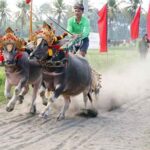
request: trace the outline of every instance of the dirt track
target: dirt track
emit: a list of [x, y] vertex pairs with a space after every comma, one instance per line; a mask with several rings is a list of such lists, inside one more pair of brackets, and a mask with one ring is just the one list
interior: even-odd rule
[[145, 94], [145, 96], [135, 99], [131, 102], [122, 106], [122, 107], [111, 112], [104, 112], [100, 114], [97, 118], [91, 119], [87, 119], [73, 116], [69, 117], [65, 120], [61, 121], [56, 121], [56, 114], [51, 115], [51, 117], [46, 121], [38, 117], [38, 115], [32, 116], [24, 112], [24, 111], [20, 113], [20, 106], [18, 105], [15, 111], [11, 113], [7, 113], [4, 108], [1, 108], [0, 113], [0, 138], [1, 136], [0, 145], [0, 150], [22, 150], [34, 150], [32, 149], [41, 150], [66, 150], [64, 149], [73, 150], [75, 149], [80, 150], [88, 149], [101, 150], [150, 150], [150, 96]]
[[[70, 114], [71, 112], [67, 114], [66, 120], [60, 121], [56, 121], [56, 112], [50, 115], [47, 121], [39, 118], [38, 113], [36, 116], [32, 116], [26, 113], [29, 111], [28, 104], [17, 105], [14, 111], [10, 113], [5, 111], [5, 106], [0, 107], [0, 150], [76, 150], [139, 150], [150, 150], [150, 87], [148, 86], [142, 90], [146, 93], [134, 96], [131, 101], [129, 101], [124, 104], [119, 108], [113, 111], [109, 112], [100, 112], [98, 118], [89, 119], [78, 117], [73, 114], [75, 113]], [[39, 107], [41, 107], [40, 102], [38, 103]], [[38, 108], [39, 112], [42, 108]]]

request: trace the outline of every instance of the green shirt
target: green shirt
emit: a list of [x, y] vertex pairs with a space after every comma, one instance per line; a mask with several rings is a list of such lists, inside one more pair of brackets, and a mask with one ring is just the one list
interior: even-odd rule
[[90, 29], [90, 25], [89, 21], [87, 17], [83, 16], [82, 17], [79, 23], [76, 22], [76, 19], [74, 15], [73, 17], [69, 18], [68, 21], [67, 26], [67, 30], [73, 34], [82, 34], [82, 39], [83, 39], [89, 36]]

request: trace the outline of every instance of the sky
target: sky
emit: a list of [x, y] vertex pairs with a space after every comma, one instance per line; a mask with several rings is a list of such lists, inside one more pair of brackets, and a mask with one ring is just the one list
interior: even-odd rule
[[[90, 0], [90, 5], [91, 5], [96, 8], [100, 9], [107, 1], [108, 0]], [[52, 2], [54, 0], [33, 0], [33, 5], [38, 7], [43, 4], [47, 2], [48, 3]], [[8, 5], [11, 10], [12, 10], [16, 9], [15, 4], [16, 6], [16, 2], [19, 0], [7, 0]], [[143, 0], [143, 2], [142, 6], [145, 10], [146, 12], [148, 9], [148, 5], [150, 0]], [[73, 5], [76, 0], [64, 0], [66, 4], [72, 4]]]

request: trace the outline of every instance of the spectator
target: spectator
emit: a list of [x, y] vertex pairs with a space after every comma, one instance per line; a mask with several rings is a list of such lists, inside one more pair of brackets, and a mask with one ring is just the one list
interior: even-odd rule
[[139, 49], [140, 57], [143, 59], [145, 59], [147, 55], [149, 46], [149, 42], [147, 34], [145, 34], [141, 40], [140, 42], [139, 40]]

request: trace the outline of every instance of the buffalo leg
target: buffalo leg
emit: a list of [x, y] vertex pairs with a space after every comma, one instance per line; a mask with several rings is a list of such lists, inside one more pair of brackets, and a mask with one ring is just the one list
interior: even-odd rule
[[46, 89], [44, 85], [43, 86], [43, 82], [39, 90], [40, 96], [42, 99], [43, 106], [44, 104], [46, 107], [47, 103], [48, 100], [45, 95], [46, 91]]
[[25, 87], [26, 84], [28, 80], [28, 77], [24, 77], [24, 78], [20, 80], [19, 84], [16, 86], [15, 91], [16, 95], [20, 95], [18, 94], [20, 93], [22, 88]]
[[69, 96], [64, 96], [64, 105], [62, 109], [57, 118], [57, 120], [61, 120], [65, 118], [65, 114], [69, 107], [71, 101]]
[[30, 111], [31, 114], [35, 114], [36, 112], [36, 102], [35, 104], [36, 100], [36, 99], [39, 87], [41, 82], [39, 80], [38, 83], [34, 84], [33, 89], [32, 102], [31, 106]]
[[5, 81], [5, 87], [4, 94], [6, 98], [7, 99], [11, 99], [11, 89], [12, 85], [9, 83], [7, 79]]
[[29, 90], [29, 86], [27, 84], [27, 86], [22, 88], [21, 92], [19, 93], [18, 100], [21, 105], [23, 102], [24, 97], [27, 93]]
[[92, 94], [90, 90], [89, 89], [87, 93], [86, 89], [83, 93], [83, 97], [85, 109], [87, 109], [87, 104], [88, 98], [91, 103], [92, 108], [94, 108], [93, 103], [93, 99], [91, 94]]
[[60, 86], [57, 86], [56, 90], [55, 90], [50, 98], [49, 97], [48, 103], [46, 107], [40, 116], [45, 117], [43, 118], [47, 118], [49, 114], [50, 110], [50, 108], [53, 104], [53, 103], [56, 99], [57, 98], [58, 98], [60, 94], [61, 94], [64, 89], [64, 86], [62, 85], [58, 85]]
[[14, 108], [17, 100], [20, 92], [21, 92], [21, 88], [23, 88], [23, 85], [24, 87], [27, 81], [27, 78], [24, 78], [22, 79], [21, 80], [15, 89], [13, 96], [9, 102], [8, 103], [6, 109], [8, 112], [12, 111]]
[[18, 97], [18, 93], [15, 91], [12, 98], [10, 100], [7, 105], [6, 109], [8, 112], [13, 111], [14, 108]]

